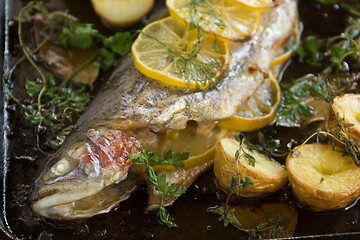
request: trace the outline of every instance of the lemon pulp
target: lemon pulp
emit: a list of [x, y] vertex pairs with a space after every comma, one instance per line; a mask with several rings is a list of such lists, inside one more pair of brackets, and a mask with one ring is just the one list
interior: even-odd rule
[[170, 17], [153, 22], [145, 27], [132, 46], [132, 53], [135, 65], [140, 72], [148, 77], [173, 86], [196, 89], [198, 88], [203, 89], [209, 87], [221, 78], [226, 75], [230, 59], [230, 52], [227, 43], [221, 40], [202, 34], [196, 30], [189, 31], [176, 22]]
[[215, 0], [199, 1], [195, 2], [191, 0], [167, 0], [166, 3], [169, 9], [170, 15], [178, 22], [182, 25], [188, 28], [196, 27], [214, 35], [230, 40], [239, 41], [247, 40], [256, 33], [259, 27], [261, 15], [259, 10], [245, 6], [245, 5], [237, 3], [232, 0]]
[[225, 129], [236, 131], [252, 131], [263, 128], [272, 122], [275, 117], [278, 106], [280, 103], [281, 96], [280, 87], [274, 75], [270, 71], [265, 81], [253, 95], [243, 104], [234, 117], [227, 119], [219, 121], [219, 126]]

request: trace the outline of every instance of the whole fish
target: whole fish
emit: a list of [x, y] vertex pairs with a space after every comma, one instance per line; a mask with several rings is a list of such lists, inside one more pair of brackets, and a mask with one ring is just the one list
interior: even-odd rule
[[[53, 155], [35, 182], [30, 199], [32, 209], [36, 214], [53, 219], [64, 220], [90, 217], [97, 214], [107, 212], [122, 201], [128, 198], [140, 183], [147, 180], [145, 174], [132, 166], [132, 162], [128, 157], [130, 153], [139, 153], [143, 147], [150, 151], [158, 146], [163, 134], [172, 131], [179, 131], [195, 124], [194, 134], [210, 134], [203, 129], [215, 129], [216, 121], [234, 116], [239, 108], [256, 90], [262, 83], [275, 57], [292, 38], [297, 30], [297, 0], [285, 0], [282, 4], [275, 8], [262, 11], [262, 18], [258, 33], [248, 41], [240, 43], [229, 43], [231, 48], [231, 62], [227, 76], [218, 82], [215, 88], [201, 91], [171, 87], [146, 77], [136, 69], [130, 54], [123, 60], [104, 85], [91, 104], [75, 125], [71, 134], [61, 148]], [[177, 182], [181, 186], [188, 187], [196, 177], [211, 166], [211, 161], [198, 166], [187, 169], [165, 171], [169, 182]], [[159, 207], [159, 193], [155, 187], [148, 183], [149, 199], [149, 210]], [[165, 205], [171, 204], [175, 199], [165, 199]]]

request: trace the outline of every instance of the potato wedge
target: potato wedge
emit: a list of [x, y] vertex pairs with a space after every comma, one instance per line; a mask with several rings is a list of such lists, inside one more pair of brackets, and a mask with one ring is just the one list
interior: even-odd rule
[[325, 124], [327, 131], [330, 131], [332, 127], [336, 125], [337, 121], [336, 116], [340, 119], [344, 119], [344, 124], [355, 124], [351, 128], [350, 126], [347, 133], [350, 137], [356, 141], [359, 146], [360, 144], [360, 94], [343, 94], [345, 95], [335, 97], [334, 101], [332, 105], [334, 112], [331, 108], [326, 119]]
[[275, 192], [282, 188], [287, 182], [287, 172], [284, 166], [272, 159], [267, 157], [256, 151], [245, 150], [256, 159], [255, 167], [251, 166], [245, 158], [240, 156], [237, 162], [235, 158], [235, 154], [239, 147], [239, 143], [235, 139], [229, 138], [223, 138], [218, 144], [215, 151], [214, 166], [214, 172], [219, 184], [224, 190], [229, 191], [232, 179], [232, 177], [238, 173], [242, 176], [250, 178], [251, 182], [254, 184], [249, 187], [241, 190], [240, 189], [238, 195], [244, 197], [254, 197], [269, 193]]
[[130, 26], [134, 24], [140, 20], [147, 14], [152, 10], [154, 4], [154, 0], [91, 0], [94, 9], [98, 16], [108, 24], [115, 27], [126, 27]]
[[292, 189], [295, 196], [301, 205], [313, 211], [326, 211], [342, 209], [350, 204], [360, 196], [360, 168], [356, 166], [350, 156], [343, 156], [342, 152], [333, 150], [331, 145], [327, 144], [307, 144], [295, 149], [300, 152], [300, 156], [294, 157], [289, 154], [286, 161], [286, 165]]

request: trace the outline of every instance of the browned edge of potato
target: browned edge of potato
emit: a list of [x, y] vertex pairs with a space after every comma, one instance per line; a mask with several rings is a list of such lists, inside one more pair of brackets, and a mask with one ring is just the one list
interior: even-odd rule
[[238, 191], [238, 196], [251, 198], [278, 191], [288, 182], [287, 172], [284, 166], [273, 159], [267, 157], [256, 151], [251, 152], [247, 148], [245, 151], [249, 152], [256, 160], [254, 167], [249, 165], [248, 161], [241, 156], [237, 162], [235, 158], [235, 153], [239, 147], [239, 143], [235, 139], [229, 138], [223, 138], [217, 145], [215, 150], [214, 167], [214, 172], [220, 187], [229, 192], [232, 179], [233, 176], [239, 173], [243, 177], [249, 177], [253, 185], [244, 189]]
[[338, 149], [334, 150], [330, 144], [325, 144], [316, 143], [312, 144], [305, 144], [295, 149], [301, 154], [295, 157], [289, 154], [286, 160], [286, 167], [288, 171], [288, 175], [292, 190], [299, 203], [306, 208], [313, 211], [330, 211], [344, 208], [349, 205], [360, 196], [360, 168], [356, 166], [350, 156], [343, 156], [343, 152]]
[[359, 146], [360, 142], [360, 94], [345, 94], [340, 96], [335, 97], [332, 105], [326, 118], [325, 125], [327, 131], [330, 131], [337, 124], [337, 120], [336, 115], [340, 119], [344, 119], [344, 124], [355, 124], [349, 128], [347, 133], [349, 137], [356, 141]]

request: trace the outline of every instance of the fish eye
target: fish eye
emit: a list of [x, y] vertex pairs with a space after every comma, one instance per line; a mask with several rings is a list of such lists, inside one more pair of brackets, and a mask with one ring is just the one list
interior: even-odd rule
[[69, 172], [70, 166], [70, 164], [68, 160], [64, 158], [60, 160], [51, 167], [50, 172], [55, 176], [60, 176], [64, 175]]
[[56, 158], [60, 160], [57, 160], [53, 159], [46, 169], [49, 169], [45, 171], [43, 171], [42, 175], [42, 179], [46, 181], [57, 178], [58, 177], [64, 176], [73, 170], [76, 166], [76, 164], [74, 160], [68, 157], [62, 156], [64, 157], [58, 158]]

